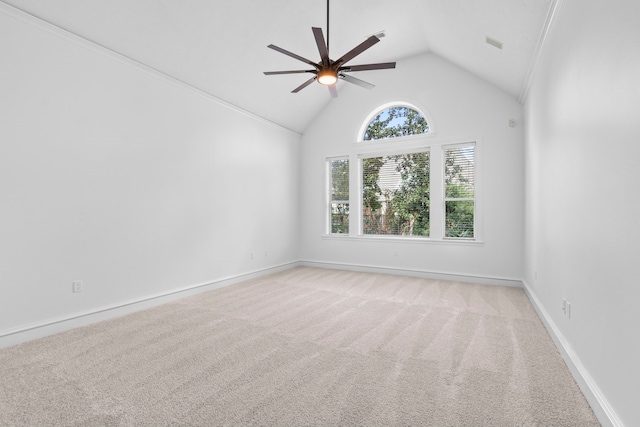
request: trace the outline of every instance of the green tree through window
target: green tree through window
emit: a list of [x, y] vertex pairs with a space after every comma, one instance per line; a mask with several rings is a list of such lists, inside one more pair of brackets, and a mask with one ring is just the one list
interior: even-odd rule
[[[421, 151], [362, 159], [362, 222], [364, 234], [375, 235], [430, 236], [430, 183], [430, 151]], [[474, 238], [474, 213], [475, 209], [474, 178], [475, 144], [444, 149], [445, 213], [445, 238]], [[429, 126], [424, 117], [417, 111], [407, 107], [397, 106], [385, 109], [376, 115], [369, 123], [364, 134], [364, 141], [376, 140], [428, 133]]]
[[[475, 170], [476, 142], [446, 145], [430, 148], [419, 139], [410, 140], [402, 137], [429, 133], [430, 127], [423, 115], [413, 108], [406, 106], [394, 106], [385, 109], [374, 115], [365, 128], [363, 135], [364, 141], [387, 140], [398, 139], [396, 148], [385, 154], [373, 153], [369, 147], [365, 150], [371, 154], [358, 154], [360, 177], [349, 176], [349, 158], [355, 158], [354, 153], [340, 158], [328, 158], [328, 233], [333, 234], [356, 234], [388, 236], [434, 237], [438, 239], [473, 239], [477, 238], [475, 227], [476, 217]], [[349, 194], [349, 184], [355, 184], [354, 179], [359, 181], [361, 202], [356, 220], [359, 230], [350, 229]], [[432, 209], [438, 209], [440, 221], [432, 227], [430, 220]], [[444, 192], [436, 191], [437, 199], [431, 200], [432, 193], [431, 184], [432, 178]], [[432, 167], [434, 163], [443, 172], [441, 176], [431, 177]], [[388, 140], [384, 150], [391, 145]]]
[[[430, 165], [428, 151], [380, 157], [363, 158], [363, 234], [381, 235], [429, 236]], [[429, 126], [423, 115], [414, 109], [403, 106], [394, 106], [381, 111], [369, 122], [364, 134], [365, 141], [391, 138], [428, 133]]]
[[363, 137], [365, 141], [391, 138], [411, 135], [429, 133], [429, 126], [422, 114], [412, 108], [401, 106], [395, 106], [386, 109], [378, 113], [369, 123]]
[[398, 155], [367, 158], [363, 158], [363, 233], [377, 235], [429, 236], [429, 222], [430, 168], [428, 151]]
[[349, 232], [349, 163], [348, 159], [338, 159], [330, 161], [330, 171], [331, 169], [330, 184], [331, 197], [330, 206], [330, 215], [331, 233], [342, 234]]
[[474, 230], [475, 193], [474, 184], [475, 145], [448, 148], [444, 150], [445, 162], [445, 237], [456, 238], [474, 238]]

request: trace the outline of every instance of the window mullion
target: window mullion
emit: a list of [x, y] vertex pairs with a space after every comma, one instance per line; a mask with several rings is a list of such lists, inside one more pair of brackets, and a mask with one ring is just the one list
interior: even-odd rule
[[443, 175], [444, 165], [443, 152], [441, 147], [436, 145], [431, 148], [431, 165], [430, 169], [431, 191], [431, 197], [432, 205], [430, 211], [430, 224], [431, 222], [430, 237], [433, 239], [441, 240], [444, 235], [444, 184]]
[[362, 179], [361, 162], [356, 153], [349, 156], [350, 171], [349, 169], [350, 177], [351, 177], [349, 186], [351, 209], [352, 214], [349, 218], [350, 222], [349, 234], [352, 238], [362, 234], [362, 225], [361, 216], [362, 204], [361, 183]]

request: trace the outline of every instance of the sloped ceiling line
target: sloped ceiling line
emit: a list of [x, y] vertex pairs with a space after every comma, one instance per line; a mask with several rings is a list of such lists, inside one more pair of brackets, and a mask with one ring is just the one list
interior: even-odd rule
[[63, 38], [73, 43], [115, 60], [132, 68], [164, 81], [168, 83], [192, 93], [210, 101], [267, 125], [284, 130], [296, 136], [300, 136], [302, 134], [281, 124], [258, 115], [222, 99], [214, 95], [152, 67], [81, 36], [13, 6], [7, 4], [0, 0], [0, 12], [43, 30], [55, 36]]
[[[234, 0], [221, 10], [218, 4], [209, 0], [178, 1], [174, 0], [114, 0], [95, 2], [80, 0], [0, 0], [0, 5], [6, 4], [141, 64], [204, 94], [211, 99], [299, 134], [303, 133], [323, 109], [333, 102], [322, 86], [316, 85], [298, 94], [290, 94], [297, 81], [294, 77], [265, 79], [262, 70], [277, 70], [295, 66], [297, 61], [274, 54], [266, 45], [273, 43], [308, 58], [316, 58], [317, 50], [309, 31], [311, 27], [323, 25], [325, 14], [324, 5], [293, 0]], [[340, 3], [340, 11], [332, 16], [332, 50], [345, 52], [365, 36], [360, 31], [383, 28], [389, 37], [373, 49], [367, 50], [360, 58], [363, 63], [376, 63], [393, 59], [397, 61], [428, 53], [436, 55], [483, 79], [523, 103], [535, 70], [534, 52], [540, 52], [553, 13], [550, 9], [555, 0], [417, 0], [397, 0], [391, 10], [386, 0], [354, 0]], [[499, 50], [484, 43], [488, 35], [503, 43], [503, 49]], [[369, 71], [366, 77], [376, 84], [377, 71]], [[345, 85], [339, 83], [339, 94]], [[406, 10], [412, 13], [392, 13]]]
[[541, 55], [548, 35], [555, 18], [562, 5], [562, 0], [552, 0], [548, 13], [532, 58], [532, 60], [528, 68], [526, 76], [520, 93], [517, 101], [521, 104], [525, 103], [532, 83], [538, 68], [539, 59]]

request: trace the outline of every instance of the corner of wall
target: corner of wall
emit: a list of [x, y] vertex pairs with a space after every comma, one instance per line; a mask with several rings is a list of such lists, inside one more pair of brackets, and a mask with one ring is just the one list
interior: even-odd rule
[[523, 279], [523, 286], [526, 293], [533, 306], [548, 332], [570, 371], [601, 424], [608, 427], [625, 427], [622, 423], [606, 398], [582, 363], [578, 356], [573, 350], [570, 344], [550, 316], [525, 279]]

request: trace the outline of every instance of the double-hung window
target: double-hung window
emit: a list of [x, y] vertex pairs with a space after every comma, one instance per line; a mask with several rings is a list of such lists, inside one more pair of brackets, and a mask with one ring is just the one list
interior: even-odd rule
[[362, 234], [370, 235], [422, 236], [428, 238], [430, 219], [430, 158], [428, 150], [408, 153], [371, 157], [362, 157], [361, 162], [362, 175], [361, 179], [362, 199], [361, 219], [362, 223]]
[[444, 148], [444, 181], [445, 229], [444, 238], [462, 238], [473, 239], [475, 235], [475, 143], [458, 146]]
[[349, 234], [349, 158], [338, 158], [328, 160], [329, 176], [329, 226], [329, 232], [332, 234]]

